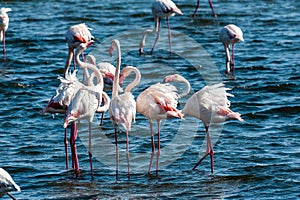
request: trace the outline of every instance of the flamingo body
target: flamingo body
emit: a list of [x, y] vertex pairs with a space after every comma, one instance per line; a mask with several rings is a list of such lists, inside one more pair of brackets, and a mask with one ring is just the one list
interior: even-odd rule
[[[243, 34], [242, 30], [237, 26], [233, 24], [229, 24], [221, 29], [219, 36], [219, 39], [222, 43], [225, 49], [226, 55], [226, 74], [230, 74], [231, 70], [233, 75], [234, 75], [234, 47], [235, 43], [242, 41], [244, 41]], [[232, 53], [230, 57], [230, 54], [230, 45], [232, 48]]]

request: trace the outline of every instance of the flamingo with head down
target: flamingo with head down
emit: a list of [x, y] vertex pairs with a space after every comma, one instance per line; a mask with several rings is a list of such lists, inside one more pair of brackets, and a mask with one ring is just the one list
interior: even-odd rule
[[141, 55], [143, 52], [143, 48], [145, 45], [145, 41], [148, 34], [152, 34], [156, 32], [157, 32], [157, 36], [154, 43], [151, 52], [152, 55], [157, 42], [160, 36], [160, 23], [162, 18], [166, 18], [167, 23], [168, 27], [168, 34], [170, 50], [170, 53], [172, 53], [171, 36], [169, 20], [169, 17], [175, 15], [175, 13], [182, 15], [183, 14], [180, 9], [176, 6], [174, 2], [170, 0], [155, 0], [152, 5], [151, 10], [152, 8], [152, 14], [154, 18], [155, 24], [155, 28], [152, 30], [147, 30], [144, 32], [139, 46], [140, 46], [139, 51]]

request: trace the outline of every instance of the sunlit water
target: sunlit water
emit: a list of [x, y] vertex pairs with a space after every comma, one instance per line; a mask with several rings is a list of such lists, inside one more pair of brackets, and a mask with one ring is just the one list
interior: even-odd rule
[[[218, 18], [213, 18], [207, 1], [201, 1], [201, 6], [196, 18], [191, 18], [196, 1], [174, 1], [185, 15], [170, 18], [173, 37], [173, 55], [169, 54], [166, 25], [162, 19], [161, 39], [152, 56], [149, 55], [155, 36], [147, 36], [144, 56], [138, 55], [138, 46], [143, 30], [154, 27], [150, 9], [151, 1], [64, 1], [2, 1], [1, 6], [10, 7], [10, 24], [7, 34], [7, 61], [1, 63], [1, 96], [0, 137], [1, 157], [0, 166], [8, 170], [23, 191], [19, 193], [13, 193], [17, 199], [95, 199], [118, 198], [122, 199], [135, 198], [203, 198], [216, 199], [231, 198], [244, 199], [250, 198], [271, 199], [275, 198], [294, 199], [300, 198], [299, 188], [300, 176], [300, 131], [299, 104], [300, 68], [299, 51], [300, 44], [299, 5], [297, 1], [213, 1]], [[96, 54], [97, 59], [114, 63], [116, 59], [108, 57], [108, 49], [111, 39], [120, 39], [122, 50], [122, 66], [133, 65], [140, 69], [143, 77], [141, 83], [134, 91], [135, 97], [148, 86], [161, 81], [165, 75], [176, 72], [185, 76], [191, 83], [194, 92], [211, 82], [224, 82], [236, 97], [230, 98], [232, 110], [240, 112], [245, 122], [227, 122], [222, 126], [212, 126], [215, 155], [215, 174], [211, 176], [209, 158], [205, 159], [196, 170], [191, 170], [205, 150], [205, 129], [200, 121], [188, 117], [183, 121], [174, 119], [162, 122], [162, 149], [159, 175], [147, 175], [151, 147], [148, 121], [139, 113], [130, 133], [131, 170], [132, 175], [129, 181], [126, 175], [125, 138], [123, 128], [119, 136], [121, 156], [119, 182], [115, 180], [114, 130], [107, 114], [104, 117], [103, 127], [99, 127], [100, 115], [96, 115], [93, 125], [93, 144], [95, 180], [91, 182], [88, 154], [86, 146], [87, 136], [87, 124], [83, 120], [77, 144], [81, 172], [80, 177], [76, 179], [73, 170], [65, 170], [65, 158], [63, 138], [63, 115], [40, 115], [40, 110], [46, 105], [59, 83], [57, 76], [62, 74], [67, 52], [67, 46], [64, 38], [67, 28], [71, 25], [83, 22], [91, 27], [96, 40], [95, 45], [87, 51]], [[235, 57], [236, 71], [236, 79], [230, 79], [224, 76], [225, 62], [224, 48], [218, 40], [219, 29], [230, 23], [234, 23], [243, 29], [245, 41], [237, 44]], [[180, 100], [180, 108], [184, 105], [186, 97]]]

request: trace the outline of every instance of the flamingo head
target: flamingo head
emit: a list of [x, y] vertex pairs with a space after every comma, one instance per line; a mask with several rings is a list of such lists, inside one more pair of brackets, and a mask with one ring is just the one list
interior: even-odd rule
[[185, 78], [178, 74], [172, 74], [174, 75], [169, 75], [165, 77], [163, 82], [165, 83], [172, 82], [181, 82], [184, 78], [185, 80]]

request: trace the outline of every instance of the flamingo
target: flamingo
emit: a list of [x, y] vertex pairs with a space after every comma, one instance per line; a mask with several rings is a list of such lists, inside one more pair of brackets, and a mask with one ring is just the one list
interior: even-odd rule
[[12, 178], [10, 174], [5, 170], [2, 168], [0, 168], [0, 197], [1, 197], [5, 194], [6, 194], [12, 199], [16, 199], [8, 192], [12, 191], [16, 191], [20, 192], [21, 190], [20, 188], [15, 182]]
[[5, 62], [6, 60], [6, 46], [5, 37], [5, 33], [8, 28], [9, 24], [9, 17], [7, 13], [8, 12], [13, 10], [11, 8], [7, 8], [3, 7], [0, 10], [0, 41], [3, 42], [3, 58]]
[[[78, 65], [82, 68], [87, 68], [93, 71], [97, 78], [98, 82], [96, 85], [88, 86], [82, 86], [71, 101], [65, 116], [64, 125], [65, 129], [69, 123], [81, 120], [82, 119], [88, 119], [89, 123], [89, 154], [91, 173], [91, 177], [93, 181], [92, 153], [91, 145], [92, 133], [92, 123], [94, 116], [95, 112], [104, 112], [108, 110], [109, 106], [110, 100], [107, 94], [103, 90], [103, 77], [99, 71], [94, 65], [80, 61], [79, 56], [89, 45], [93, 43], [92, 40], [91, 42], [85, 43], [80, 44], [76, 49], [75, 58]], [[102, 97], [104, 97], [106, 104], [101, 106]]]
[[[74, 53], [74, 49], [78, 47], [81, 43], [84, 43], [92, 41], [94, 38], [90, 32], [91, 29], [84, 23], [79, 24], [75, 25], [74, 25], [69, 28], [66, 34], [66, 39], [68, 46], [68, 56], [64, 69], [64, 75], [71, 63]], [[75, 59], [74, 62], [74, 69], [76, 69], [75, 63]]]
[[[225, 49], [226, 55], [226, 71], [225, 73], [229, 75], [230, 73], [230, 71], [232, 71], [232, 75], [234, 75], [234, 47], [235, 43], [242, 41], [244, 41], [243, 34], [242, 30], [237, 26], [233, 24], [229, 24], [222, 28], [219, 35], [219, 39], [223, 44]], [[231, 44], [232, 48], [232, 54], [230, 58], [230, 52], [229, 48]]]
[[181, 98], [186, 96], [190, 91], [191, 87], [189, 81], [179, 74], [171, 74], [173, 75], [169, 75], [164, 78], [164, 83], [175, 82], [183, 82], [185, 84], [186, 88], [183, 92], [178, 94], [178, 98]]
[[155, 23], [155, 27], [153, 30], [149, 29], [144, 32], [139, 46], [140, 46], [139, 51], [141, 55], [143, 52], [143, 47], [144, 47], [147, 34], [152, 34], [156, 32], [157, 32], [157, 36], [152, 48], [151, 53], [152, 54], [156, 44], [160, 36], [160, 23], [162, 18], [166, 18], [167, 23], [168, 27], [168, 34], [170, 50], [170, 53], [172, 53], [171, 38], [170, 26], [169, 21], [169, 17], [175, 15], [175, 13], [182, 15], [183, 14], [181, 10], [177, 7], [173, 1], [169, 0], [155, 0], [152, 5], [151, 10], [152, 8], [152, 14], [154, 18]]
[[128, 137], [131, 126], [132, 121], [136, 122], [135, 121], [136, 109], [136, 103], [132, 94], [131, 91], [135, 86], [139, 84], [141, 78], [141, 74], [137, 68], [130, 66], [127, 67], [125, 72], [126, 76], [133, 72], [134, 72], [136, 76], [133, 82], [128, 85], [125, 90], [125, 93], [119, 95], [118, 92], [119, 76], [120, 72], [121, 58], [121, 53], [120, 44], [118, 40], [112, 40], [110, 50], [110, 54], [112, 57], [113, 50], [116, 49], [117, 51], [117, 61], [112, 91], [112, 98], [110, 103], [109, 114], [111, 120], [115, 130], [115, 134], [116, 156], [116, 179], [118, 179], [118, 162], [119, 158], [118, 149], [117, 128], [122, 125], [126, 131], [126, 150], [128, 170], [128, 178], [130, 178], [129, 150], [129, 146]]
[[[217, 15], [215, 14], [213, 4], [211, 0], [208, 0], [209, 3], [212, 11], [212, 16], [213, 14], [214, 18], [217, 18]], [[197, 4], [194, 12], [193, 17], [195, 17], [198, 9], [200, 5], [200, 0], [197, 0]]]
[[214, 153], [210, 138], [209, 132], [209, 128], [211, 123], [222, 123], [228, 120], [238, 120], [242, 122], [244, 121], [240, 116], [240, 114], [229, 109], [230, 105], [230, 102], [227, 97], [229, 96], [233, 97], [233, 95], [225, 92], [230, 89], [224, 87], [224, 84], [220, 83], [212, 85], [208, 85], [203, 88], [199, 91], [193, 94], [187, 101], [183, 109], [182, 110], [182, 114], [191, 116], [201, 120], [205, 126], [206, 132], [207, 147], [205, 155], [199, 160], [193, 168], [194, 171], [197, 167], [207, 155], [210, 155], [211, 163], [211, 172], [213, 175], [214, 169]]
[[155, 150], [154, 138], [154, 134], [152, 129], [152, 125], [153, 121], [156, 121], [158, 125], [158, 142], [157, 153], [156, 174], [158, 174], [159, 161], [160, 153], [160, 123], [162, 119], [175, 118], [183, 119], [183, 115], [180, 111], [176, 109], [178, 102], [179, 95], [178, 97], [177, 89], [173, 86], [167, 83], [162, 84], [159, 83], [152, 85], [139, 94], [136, 101], [137, 112], [143, 115], [148, 119], [150, 127], [151, 142], [152, 150], [148, 172], [149, 175], [152, 167], [152, 163]]

